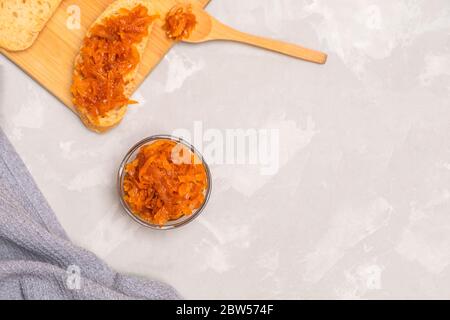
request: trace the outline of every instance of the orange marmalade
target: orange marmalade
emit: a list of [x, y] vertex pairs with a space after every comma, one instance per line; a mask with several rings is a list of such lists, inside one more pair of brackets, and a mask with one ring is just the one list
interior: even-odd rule
[[126, 96], [125, 87], [128, 83], [126, 77], [135, 70], [140, 61], [140, 55], [136, 46], [148, 35], [148, 29], [155, 17], [149, 15], [146, 7], [139, 5], [132, 10], [122, 9], [117, 16], [107, 18], [93, 27], [84, 39], [79, 59], [76, 64], [71, 91], [73, 95], [73, 102], [76, 107], [85, 110], [92, 116], [104, 116], [108, 111], [136, 102], [131, 100]]
[[197, 24], [196, 17], [192, 12], [192, 5], [182, 5], [180, 4], [173, 7], [167, 14], [163, 28], [166, 30], [166, 34], [170, 39], [179, 41], [180, 40], [189, 38], [190, 34]]
[[205, 193], [208, 187], [207, 173], [204, 165], [195, 153], [182, 144], [174, 141], [162, 139], [141, 147], [135, 159], [126, 165], [123, 183], [124, 196], [123, 198], [133, 213], [142, 220], [149, 223], [162, 226], [171, 221], [190, 215], [197, 209], [201, 207], [205, 200]]

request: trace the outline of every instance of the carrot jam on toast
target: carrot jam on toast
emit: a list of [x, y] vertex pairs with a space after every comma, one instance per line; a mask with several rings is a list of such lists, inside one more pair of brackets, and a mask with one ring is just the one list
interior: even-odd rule
[[136, 69], [140, 61], [140, 56], [137, 46], [148, 34], [149, 27], [156, 17], [150, 16], [146, 7], [139, 5], [132, 10], [121, 9], [118, 16], [109, 17], [93, 27], [83, 41], [81, 52], [76, 64], [71, 91], [73, 95], [73, 103], [77, 109], [85, 110], [88, 114], [94, 117], [104, 116], [109, 111], [130, 104], [137, 103], [126, 96], [125, 88], [128, 82], [127, 76]]

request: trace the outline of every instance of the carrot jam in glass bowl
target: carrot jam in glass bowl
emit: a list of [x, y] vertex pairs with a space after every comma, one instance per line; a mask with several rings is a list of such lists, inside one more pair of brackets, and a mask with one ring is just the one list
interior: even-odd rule
[[150, 25], [158, 17], [149, 15], [148, 8], [138, 4], [133, 10], [122, 9], [117, 16], [104, 19], [100, 24], [96, 24], [85, 38], [78, 58], [76, 62], [71, 90], [75, 107], [82, 110], [95, 117], [103, 116], [109, 111], [136, 102], [129, 99], [126, 95], [125, 88], [128, 83], [127, 77], [135, 70], [140, 61], [140, 56], [137, 46], [148, 34]]
[[119, 173], [119, 188], [122, 204], [133, 219], [146, 226], [159, 229], [171, 229], [185, 224], [197, 217], [206, 205], [211, 191], [211, 180], [209, 168], [203, 159], [194, 148], [182, 139], [169, 136], [154, 136], [142, 141], [132, 148], [123, 161]]

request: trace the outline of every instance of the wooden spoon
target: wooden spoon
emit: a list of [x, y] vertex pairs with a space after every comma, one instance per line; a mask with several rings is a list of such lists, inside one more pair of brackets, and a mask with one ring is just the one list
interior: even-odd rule
[[197, 20], [197, 24], [190, 34], [189, 38], [181, 40], [190, 43], [197, 43], [215, 40], [224, 40], [240, 42], [248, 44], [284, 54], [290, 56], [304, 60], [320, 64], [324, 64], [327, 59], [327, 55], [324, 53], [292, 44], [284, 42], [256, 36], [236, 30], [222, 23], [210, 15], [199, 6], [193, 3], [192, 6], [192, 11], [195, 15]]

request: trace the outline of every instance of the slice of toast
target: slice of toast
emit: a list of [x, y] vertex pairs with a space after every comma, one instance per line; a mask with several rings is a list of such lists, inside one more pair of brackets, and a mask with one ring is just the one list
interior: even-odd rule
[[[122, 107], [108, 111], [106, 115], [94, 117], [85, 110], [75, 107], [75, 110], [85, 125], [90, 129], [98, 133], [102, 133], [111, 129], [119, 124], [125, 116], [128, 106], [124, 105]], [[136, 6], [141, 5], [147, 8], [149, 15], [153, 14], [154, 10], [151, 4], [151, 0], [116, 0], [99, 16], [88, 31], [86, 36], [89, 37], [91, 34], [90, 30], [97, 24], [101, 24], [107, 18], [118, 16], [120, 16], [121, 9], [133, 10]], [[124, 90], [124, 95], [130, 98], [136, 87], [135, 78], [140, 64], [138, 64], [136, 68], [129, 73], [124, 79], [126, 84]], [[144, 38], [140, 43], [136, 45], [137, 50], [141, 59], [147, 45], [149, 36], [153, 25], [153, 22], [149, 27], [148, 36]], [[80, 53], [75, 60], [75, 66], [82, 61]], [[75, 67], [74, 71], [74, 75], [77, 75], [77, 71]]]
[[34, 42], [40, 33], [52, 16], [60, 4], [62, 0], [0, 0], [0, 47], [12, 51], [20, 51], [29, 48]]

